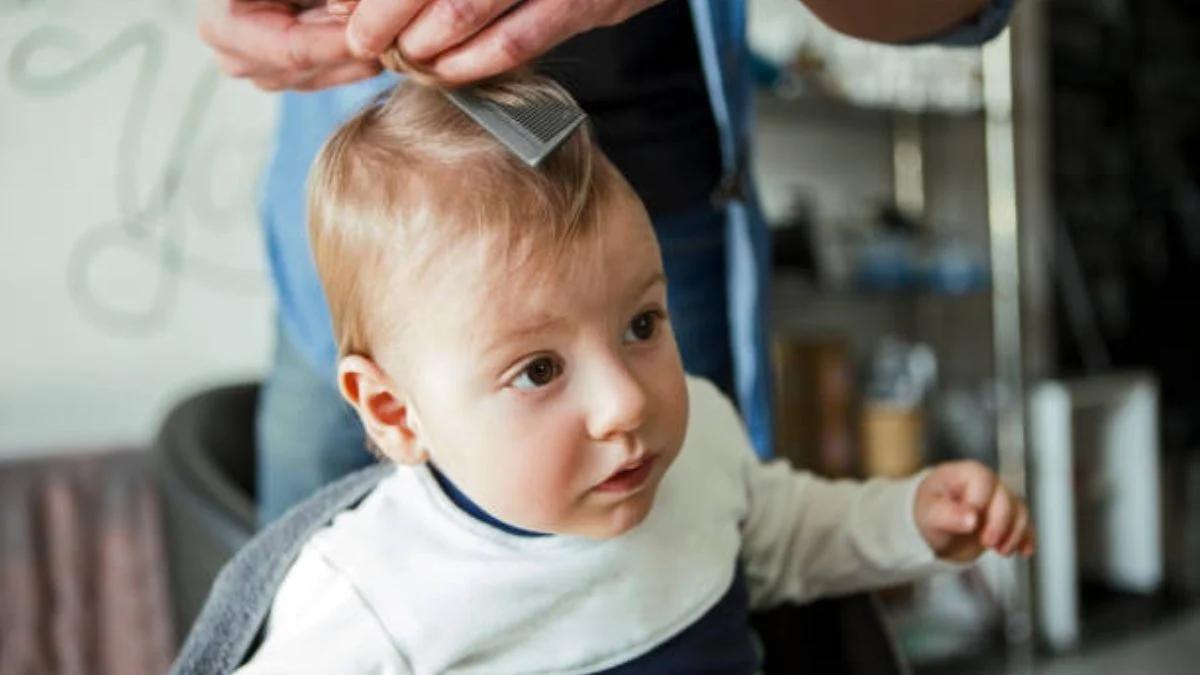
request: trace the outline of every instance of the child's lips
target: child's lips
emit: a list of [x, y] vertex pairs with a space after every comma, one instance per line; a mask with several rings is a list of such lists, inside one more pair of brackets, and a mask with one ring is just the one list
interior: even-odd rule
[[656, 460], [656, 455], [647, 455], [636, 462], [625, 465], [620, 468], [604, 481], [596, 486], [596, 490], [603, 492], [630, 492], [640, 487], [649, 476]]

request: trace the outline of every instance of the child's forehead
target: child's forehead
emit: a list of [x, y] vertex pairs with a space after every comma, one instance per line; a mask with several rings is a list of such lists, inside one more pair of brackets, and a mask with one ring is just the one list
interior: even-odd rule
[[535, 286], [560, 280], [611, 254], [611, 249], [646, 245], [657, 246], [644, 209], [634, 195], [607, 198], [588, 213], [586, 223], [563, 223], [556, 214], [525, 210], [515, 205], [497, 205], [484, 209], [468, 209], [468, 215], [441, 209], [430, 209], [416, 229], [416, 242], [410, 236], [404, 244], [407, 253], [415, 254], [419, 272], [475, 272], [487, 286], [506, 288], [513, 285]]
[[[434, 253], [425, 267], [428, 282], [419, 292], [434, 311], [449, 318], [475, 336], [490, 335], [503, 325], [534, 322], [541, 316], [558, 315], [587, 308], [598, 310], [635, 292], [633, 286], [643, 285], [643, 280], [663, 273], [657, 245], [645, 213], [640, 208], [611, 210], [587, 231], [563, 242], [533, 230], [513, 233], [497, 229], [473, 233]], [[513, 227], [537, 228], [543, 224], [529, 223]]]
[[536, 312], [574, 296], [596, 281], [604, 265], [605, 252], [602, 239], [590, 232], [570, 241], [554, 242], [541, 237], [527, 237], [510, 240], [495, 239], [476, 243], [471, 268], [473, 272], [464, 275], [459, 286], [469, 286], [475, 297], [474, 315], [483, 318], [502, 318], [515, 313]]

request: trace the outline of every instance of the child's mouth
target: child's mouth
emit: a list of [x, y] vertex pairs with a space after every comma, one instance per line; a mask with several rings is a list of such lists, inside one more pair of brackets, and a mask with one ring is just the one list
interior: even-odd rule
[[618, 470], [603, 482], [596, 486], [596, 490], [604, 492], [629, 492], [635, 490], [643, 484], [649, 475], [656, 459], [656, 455], [648, 455], [635, 464], [626, 466]]

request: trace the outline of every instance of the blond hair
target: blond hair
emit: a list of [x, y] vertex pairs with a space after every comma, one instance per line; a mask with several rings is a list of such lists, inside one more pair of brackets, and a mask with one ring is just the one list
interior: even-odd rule
[[[389, 275], [400, 269], [420, 274], [442, 246], [470, 235], [499, 235], [510, 245], [523, 242], [526, 249], [544, 250], [582, 239], [593, 227], [602, 203], [625, 182], [595, 146], [588, 129], [580, 129], [536, 169], [528, 167], [434, 89], [406, 80], [376, 99], [337, 130], [320, 151], [310, 176], [308, 191], [309, 234], [316, 265], [327, 298], [339, 353], [369, 355], [383, 332], [380, 289], [388, 286]], [[479, 93], [508, 105], [545, 99], [570, 100], [569, 94], [547, 78], [522, 73], [483, 84]]]

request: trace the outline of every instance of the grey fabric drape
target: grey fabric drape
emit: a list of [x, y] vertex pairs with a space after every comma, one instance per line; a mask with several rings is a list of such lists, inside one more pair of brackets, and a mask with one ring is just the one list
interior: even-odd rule
[[173, 635], [158, 502], [146, 452], [122, 452], [103, 455], [0, 463], [0, 675], [159, 675], [169, 668], [173, 652]]

